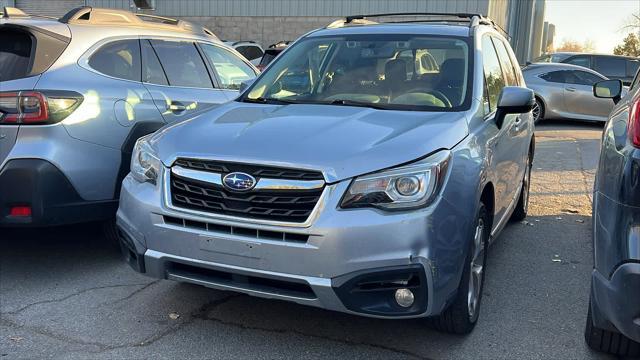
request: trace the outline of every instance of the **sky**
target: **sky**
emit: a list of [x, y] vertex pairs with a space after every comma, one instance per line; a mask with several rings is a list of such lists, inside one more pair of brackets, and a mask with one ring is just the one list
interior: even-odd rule
[[629, 31], [620, 29], [631, 20], [631, 14], [640, 14], [640, 0], [546, 0], [545, 21], [555, 24], [556, 28], [555, 46], [559, 46], [565, 38], [583, 43], [587, 40], [593, 41], [596, 52], [612, 53], [614, 47], [620, 43]]

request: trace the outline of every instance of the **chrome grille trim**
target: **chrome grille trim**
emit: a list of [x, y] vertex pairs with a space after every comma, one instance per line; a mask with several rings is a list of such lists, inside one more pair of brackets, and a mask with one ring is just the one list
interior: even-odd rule
[[[254, 189], [257, 190], [310, 190], [322, 188], [326, 183], [322, 180], [311, 180], [307, 181], [301, 180], [274, 179], [268, 178], [259, 178]], [[181, 177], [193, 179], [223, 187], [222, 174], [212, 172], [193, 170], [176, 165], [171, 168], [172, 173]]]
[[272, 220], [248, 218], [228, 215], [211, 213], [197, 210], [173, 206], [171, 199], [171, 169], [164, 167], [161, 175], [163, 187], [162, 189], [163, 203], [168, 215], [173, 214], [181, 216], [177, 214], [188, 214], [203, 219], [222, 220], [237, 224], [246, 224], [298, 228], [309, 228], [318, 217], [322, 210], [326, 206], [331, 194], [334, 190], [335, 186], [329, 185], [325, 185], [321, 193], [320, 197], [311, 213], [305, 222], [292, 222]]

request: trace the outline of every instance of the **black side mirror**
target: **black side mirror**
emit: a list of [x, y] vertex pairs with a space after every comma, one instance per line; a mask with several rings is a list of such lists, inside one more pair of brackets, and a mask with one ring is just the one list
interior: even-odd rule
[[242, 93], [255, 81], [255, 78], [247, 80], [241, 82], [239, 88], [239, 92]]
[[593, 85], [593, 93], [595, 97], [600, 98], [609, 98], [613, 100], [616, 105], [621, 99], [622, 97], [623, 84], [621, 80], [604, 80], [599, 82], [598, 82]]
[[495, 116], [495, 121], [498, 128], [501, 128], [504, 122], [505, 116], [509, 114], [515, 114], [528, 113], [533, 109], [535, 102], [534, 92], [530, 89], [521, 87], [508, 86], [503, 88], [498, 99], [497, 108]]

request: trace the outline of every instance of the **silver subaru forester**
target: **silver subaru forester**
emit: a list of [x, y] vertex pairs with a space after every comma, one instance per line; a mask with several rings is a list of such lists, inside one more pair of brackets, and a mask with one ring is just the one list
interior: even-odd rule
[[530, 172], [534, 149], [532, 110], [534, 93], [525, 87], [519, 65], [509, 45], [491, 21], [478, 15], [430, 16], [427, 22], [385, 23], [357, 15], [304, 35], [277, 58], [273, 64], [232, 102], [184, 122], [167, 127], [139, 140], [135, 146], [130, 174], [124, 179], [117, 220], [123, 253], [132, 268], [152, 276], [377, 318], [431, 318], [437, 329], [454, 333], [470, 333], [478, 319], [489, 243], [496, 238], [509, 219], [523, 219], [527, 213]]

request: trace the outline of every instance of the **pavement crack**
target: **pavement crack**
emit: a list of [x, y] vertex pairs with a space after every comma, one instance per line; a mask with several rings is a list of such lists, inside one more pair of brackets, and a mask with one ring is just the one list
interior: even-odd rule
[[4, 312], [1, 313], [8, 315], [16, 315], [34, 306], [45, 304], [62, 302], [74, 297], [81, 295], [88, 292], [105, 289], [114, 288], [128, 287], [139, 286], [143, 286], [143, 288], [136, 290], [133, 294], [127, 297], [132, 296], [153, 284], [154, 282], [150, 283], [126, 284], [111, 285], [88, 288], [81, 290], [61, 298], [45, 300], [34, 302], [26, 305], [16, 310]]
[[377, 349], [383, 350], [410, 357], [423, 360], [430, 360], [432, 359], [410, 351], [395, 348], [384, 345], [371, 343], [363, 341], [355, 341], [346, 339], [342, 339], [323, 335], [312, 334], [297, 330], [289, 329], [272, 329], [256, 326], [247, 325], [224, 320], [219, 318], [206, 316], [206, 312], [212, 309], [208, 309], [197, 318], [204, 321], [209, 321], [246, 330], [254, 330], [277, 334], [292, 334], [328, 341], [336, 342], [351, 346], [366, 346]]

